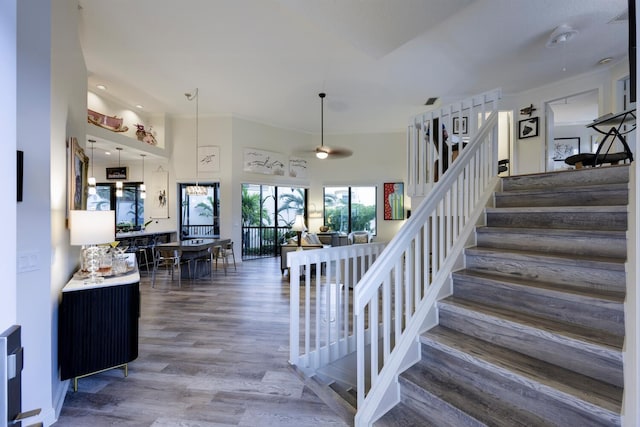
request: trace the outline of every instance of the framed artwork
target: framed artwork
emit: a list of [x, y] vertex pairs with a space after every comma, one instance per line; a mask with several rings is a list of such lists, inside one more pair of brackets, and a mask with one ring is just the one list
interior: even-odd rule
[[565, 138], [554, 138], [554, 142], [552, 155], [552, 159], [555, 161], [565, 162], [563, 161], [568, 157], [580, 153], [580, 137], [569, 137]]
[[220, 172], [220, 146], [198, 146], [198, 172]]
[[72, 137], [67, 141], [68, 161], [68, 180], [67, 187], [68, 211], [72, 210], [85, 210], [87, 205], [88, 186], [87, 181], [88, 175], [88, 168], [89, 160], [84, 151], [79, 145], [76, 138]]
[[308, 163], [306, 159], [296, 158], [289, 158], [289, 176], [293, 178], [308, 178]]
[[168, 193], [168, 172], [163, 170], [153, 171], [152, 174], [150, 188], [147, 197], [152, 200], [147, 202], [147, 207], [149, 207], [150, 218], [156, 219], [157, 218], [169, 218]]
[[532, 117], [534, 118], [525, 119], [518, 121], [518, 138], [521, 139], [536, 137], [539, 135], [539, 117]]
[[468, 117], [464, 116], [466, 117], [453, 117], [453, 134], [467, 134], [468, 132]]
[[288, 159], [280, 153], [273, 152], [250, 148], [244, 149], [243, 168], [245, 172], [284, 176], [285, 174], [285, 163]]
[[404, 220], [404, 184], [401, 182], [396, 182], [394, 183], [384, 183], [384, 220]]
[[124, 167], [110, 167], [106, 168], [106, 178], [112, 180], [126, 180], [127, 178], [127, 168], [126, 166]]

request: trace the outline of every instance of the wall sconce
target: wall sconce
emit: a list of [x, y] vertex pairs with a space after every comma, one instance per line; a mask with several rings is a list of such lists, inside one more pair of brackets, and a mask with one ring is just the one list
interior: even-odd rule
[[316, 205], [312, 203], [312, 204], [309, 205], [310, 207], [308, 215], [309, 215], [309, 218], [322, 218], [322, 211], [318, 210], [317, 211]]

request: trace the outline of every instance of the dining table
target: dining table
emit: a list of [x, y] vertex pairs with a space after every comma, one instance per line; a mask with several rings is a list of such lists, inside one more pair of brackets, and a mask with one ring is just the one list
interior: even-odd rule
[[[198, 278], [210, 273], [209, 270], [203, 267], [196, 270], [195, 260], [204, 257], [209, 256], [209, 248], [212, 252], [215, 246], [219, 246], [223, 247], [228, 243], [232, 241], [229, 239], [195, 238], [197, 239], [186, 239], [165, 243], [157, 244], [156, 248], [171, 250], [181, 250], [181, 259], [191, 263], [184, 263], [181, 267], [181, 278], [189, 277]], [[194, 264], [191, 269], [190, 264]], [[214, 268], [211, 264], [210, 268]]]

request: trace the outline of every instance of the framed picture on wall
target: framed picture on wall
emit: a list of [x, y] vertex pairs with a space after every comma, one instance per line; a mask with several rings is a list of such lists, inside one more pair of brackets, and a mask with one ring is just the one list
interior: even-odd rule
[[468, 132], [468, 117], [464, 116], [466, 117], [453, 117], [453, 134], [467, 134]]
[[567, 137], [565, 138], [554, 138], [554, 144], [553, 148], [552, 157], [554, 161], [559, 161], [563, 162], [568, 157], [580, 153], [580, 137]]
[[404, 220], [404, 184], [401, 182], [396, 182], [394, 183], [384, 183], [384, 220]]
[[67, 142], [68, 160], [68, 166], [67, 170], [68, 176], [67, 191], [68, 207], [68, 211], [72, 210], [86, 210], [88, 190], [87, 184], [88, 162], [89, 160], [75, 137], [71, 137]]
[[107, 167], [106, 170], [106, 178], [112, 180], [126, 180], [127, 178], [127, 167]]
[[539, 135], [539, 117], [532, 117], [534, 118], [523, 119], [518, 122], [518, 138], [521, 139], [536, 137]]

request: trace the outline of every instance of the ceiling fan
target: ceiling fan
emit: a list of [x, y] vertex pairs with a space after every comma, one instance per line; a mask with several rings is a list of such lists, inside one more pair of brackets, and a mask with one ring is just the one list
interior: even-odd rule
[[325, 159], [332, 159], [343, 158], [348, 157], [352, 155], [352, 151], [344, 148], [340, 148], [330, 147], [324, 145], [323, 137], [324, 127], [324, 99], [327, 95], [324, 93], [320, 93], [319, 96], [321, 100], [321, 145], [316, 147], [314, 151], [317, 158], [322, 160]]

